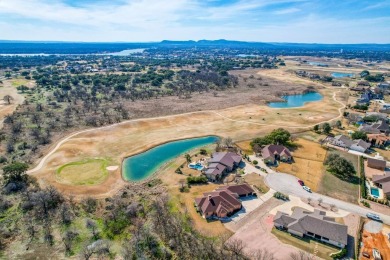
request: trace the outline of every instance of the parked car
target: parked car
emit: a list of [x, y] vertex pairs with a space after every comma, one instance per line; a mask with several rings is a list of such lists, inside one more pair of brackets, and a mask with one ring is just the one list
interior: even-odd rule
[[310, 188], [306, 186], [301, 187], [306, 191], [311, 193], [312, 192]]
[[381, 221], [381, 219], [379, 215], [372, 213], [368, 213], [366, 214], [367, 218], [378, 221]]
[[302, 186], [304, 186], [304, 182], [302, 180], [298, 180], [298, 183]]

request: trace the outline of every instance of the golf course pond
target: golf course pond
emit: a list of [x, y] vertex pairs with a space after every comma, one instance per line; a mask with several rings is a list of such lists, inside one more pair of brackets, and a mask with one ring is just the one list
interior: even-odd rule
[[134, 155], [124, 159], [122, 166], [122, 174], [124, 179], [128, 181], [140, 181], [145, 179], [150, 176], [154, 173], [162, 166], [166, 163], [175, 158], [193, 149], [212, 144], [216, 142], [219, 138], [216, 136], [207, 136], [205, 137], [193, 138], [169, 142], [155, 147], [142, 153]]
[[268, 106], [272, 108], [290, 108], [301, 107], [306, 103], [308, 102], [319, 101], [323, 99], [323, 97], [320, 93], [316, 92], [310, 92], [308, 93], [296, 95], [292, 95], [282, 96], [282, 98], [286, 101], [284, 102], [272, 102], [268, 103]]

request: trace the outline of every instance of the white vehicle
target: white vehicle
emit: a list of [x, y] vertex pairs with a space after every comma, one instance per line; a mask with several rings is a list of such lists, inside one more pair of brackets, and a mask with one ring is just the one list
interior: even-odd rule
[[302, 188], [306, 191], [311, 193], [312, 192], [310, 188], [306, 186], [302, 186]]
[[367, 218], [372, 219], [377, 221], [381, 221], [381, 219], [379, 215], [372, 213], [368, 213], [366, 214]]

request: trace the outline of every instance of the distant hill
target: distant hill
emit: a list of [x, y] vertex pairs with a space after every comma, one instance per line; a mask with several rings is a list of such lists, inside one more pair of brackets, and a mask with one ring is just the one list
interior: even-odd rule
[[336, 51], [342, 50], [390, 51], [390, 44], [328, 44], [306, 43], [271, 43], [257, 42], [235, 41], [220, 39], [221, 40], [177, 41], [164, 40], [160, 42], [138, 43], [113, 42], [109, 43], [79, 42], [60, 42], [38, 41], [34, 42], [24, 41], [0, 40], [0, 53], [5, 54], [32, 54], [36, 53], [57, 54], [89, 54], [109, 52], [116, 52], [128, 49], [160, 47], [180, 47], [184, 48], [189, 47], [219, 47], [241, 49], [239, 48], [266, 50], [264, 49], [275, 50], [313, 50]]

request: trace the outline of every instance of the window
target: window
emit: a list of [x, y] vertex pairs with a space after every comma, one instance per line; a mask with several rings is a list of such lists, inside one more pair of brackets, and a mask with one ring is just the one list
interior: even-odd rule
[[309, 237], [310, 236], [314, 236], [314, 233], [308, 232]]
[[327, 241], [329, 241], [329, 239], [325, 237], [322, 237], [322, 240]]

